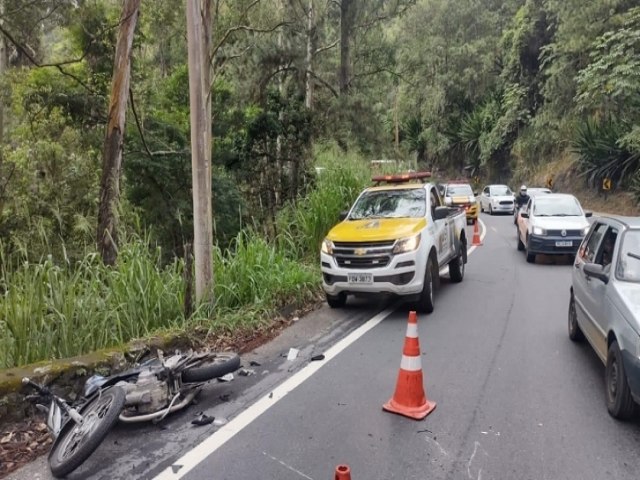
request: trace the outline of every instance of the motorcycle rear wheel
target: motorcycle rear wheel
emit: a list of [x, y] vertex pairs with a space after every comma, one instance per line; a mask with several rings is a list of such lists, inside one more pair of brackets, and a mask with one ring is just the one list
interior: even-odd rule
[[119, 415], [124, 406], [126, 394], [121, 387], [114, 386], [103, 391], [81, 407], [80, 412], [84, 419], [83, 424], [79, 425], [72, 420], [68, 421], [55, 441], [49, 456], [49, 464], [52, 474], [56, 477], [64, 477], [79, 467], [98, 447], [118, 420]]
[[221, 377], [238, 369], [241, 363], [240, 358], [236, 353], [230, 352], [218, 352], [202, 359], [198, 365], [185, 369], [182, 373], [182, 381], [185, 383], [195, 383], [204, 382], [216, 378]]

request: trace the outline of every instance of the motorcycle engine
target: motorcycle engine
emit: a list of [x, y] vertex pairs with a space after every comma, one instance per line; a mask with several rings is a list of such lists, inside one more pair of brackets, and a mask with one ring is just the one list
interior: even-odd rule
[[166, 382], [159, 379], [151, 369], [145, 369], [138, 375], [136, 383], [122, 382], [121, 386], [126, 390], [126, 401], [125, 405], [128, 407], [136, 407], [136, 411], [141, 414], [153, 413], [167, 406], [169, 397], [168, 386]]

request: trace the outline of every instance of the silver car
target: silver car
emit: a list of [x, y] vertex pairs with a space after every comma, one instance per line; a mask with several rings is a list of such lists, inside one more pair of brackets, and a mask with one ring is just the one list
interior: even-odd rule
[[605, 365], [605, 394], [608, 411], [615, 418], [626, 419], [632, 417], [640, 400], [640, 217], [602, 217], [596, 219], [579, 248], [572, 273], [568, 319], [569, 338], [576, 341], [586, 338]]
[[508, 213], [513, 215], [515, 206], [514, 198], [514, 194], [508, 186], [499, 184], [489, 185], [484, 188], [479, 198], [481, 211], [484, 212], [488, 212], [491, 216], [495, 213]]

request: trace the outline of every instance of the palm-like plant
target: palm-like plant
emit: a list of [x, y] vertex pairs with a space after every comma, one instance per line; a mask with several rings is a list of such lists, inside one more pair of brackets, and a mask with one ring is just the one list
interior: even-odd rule
[[578, 154], [581, 174], [586, 177], [589, 184], [595, 187], [603, 178], [609, 178], [617, 184], [625, 183], [640, 167], [640, 155], [636, 152], [631, 152], [621, 144], [620, 139], [631, 129], [624, 123], [610, 119], [599, 121], [588, 119], [577, 127], [572, 146], [573, 150]]

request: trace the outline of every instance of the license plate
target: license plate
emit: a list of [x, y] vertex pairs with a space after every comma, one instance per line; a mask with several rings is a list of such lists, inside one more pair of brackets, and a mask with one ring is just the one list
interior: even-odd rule
[[348, 283], [357, 284], [373, 284], [373, 273], [348, 273]]
[[572, 245], [572, 241], [556, 241], [555, 243], [556, 247], [571, 247]]

